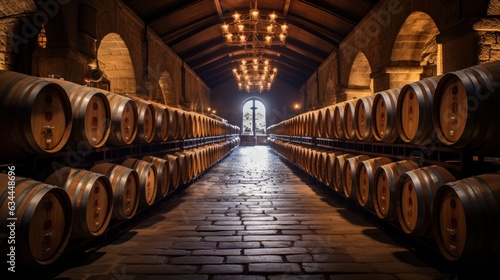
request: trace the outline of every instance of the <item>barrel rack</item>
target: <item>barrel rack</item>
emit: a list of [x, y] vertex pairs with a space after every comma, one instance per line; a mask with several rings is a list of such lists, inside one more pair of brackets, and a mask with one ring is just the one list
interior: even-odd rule
[[[9, 166], [16, 166], [16, 176], [28, 178], [42, 182], [55, 170], [65, 166], [82, 169], [88, 169], [97, 163], [119, 163], [128, 158], [141, 158], [148, 155], [162, 157], [167, 154], [199, 147], [204, 145], [228, 141], [234, 141], [232, 148], [216, 160], [208, 167], [185, 183], [181, 183], [178, 188], [169, 190], [167, 195], [156, 200], [152, 205], [139, 207], [133, 216], [129, 220], [117, 221], [111, 221], [104, 232], [98, 236], [87, 238], [73, 238], [69, 240], [64, 250], [57, 260], [50, 264], [36, 267], [37, 272], [41, 279], [50, 279], [77, 262], [88, 257], [93, 253], [125, 234], [161, 208], [170, 207], [165, 202], [180, 193], [200, 178], [209, 170], [229, 155], [239, 145], [239, 133], [194, 138], [174, 139], [159, 143], [139, 144], [126, 145], [121, 147], [107, 146], [85, 150], [80, 150], [67, 146], [60, 151], [52, 154], [36, 155], [31, 155], [4, 163], [0, 163], [0, 172], [6, 171]], [[19, 262], [17, 270], [19, 274], [30, 273], [30, 266], [23, 269], [23, 264]]]
[[38, 178], [32, 179], [42, 180], [57, 168], [64, 166], [87, 169], [96, 164], [106, 162], [113, 163], [117, 163], [131, 157], [151, 155], [162, 156], [168, 153], [194, 148], [208, 144], [229, 140], [240, 136], [236, 134], [226, 134], [228, 135], [202, 137], [198, 138], [175, 139], [164, 142], [154, 142], [146, 144], [133, 144], [119, 147], [110, 146], [106, 146], [98, 148], [76, 147], [65, 146], [61, 151], [55, 153], [49, 154], [32, 155], [25, 158], [17, 159], [7, 164], [0, 165], [0, 173], [7, 165], [15, 165], [19, 176], [24, 176], [31, 177], [36, 173]]
[[[268, 141], [280, 140], [286, 142], [315, 149], [359, 155], [363, 154], [372, 157], [386, 157], [395, 161], [404, 160], [414, 160], [419, 166], [438, 165], [444, 167], [457, 178], [457, 180], [477, 175], [495, 172], [500, 170], [500, 163], [498, 158], [479, 155], [468, 149], [459, 149], [441, 144], [431, 145], [417, 145], [409, 143], [390, 143], [354, 141], [304, 136], [297, 136], [274, 134], [268, 134]], [[341, 194], [287, 157], [271, 147], [271, 151], [281, 157], [286, 164], [290, 166], [298, 172], [305, 173], [309, 178], [317, 183], [331, 197], [343, 204], [346, 208], [363, 217], [372, 224], [391, 236], [397, 241], [408, 247], [423, 259], [454, 274], [469, 277], [470, 272], [467, 266], [457, 263], [450, 262], [440, 256], [441, 254], [434, 238], [414, 236], [405, 233], [397, 221], [390, 221], [379, 218], [373, 208], [360, 206], [356, 201]], [[492, 266], [497, 265], [498, 259], [493, 259], [489, 262], [476, 264], [477, 269], [491, 270]]]
[[441, 144], [429, 145], [419, 145], [408, 143], [392, 143], [376, 142], [354, 141], [313, 137], [281, 135], [270, 134], [268, 139], [278, 139], [289, 142], [314, 147], [319, 147], [347, 153], [358, 154], [365, 154], [374, 157], [385, 157], [398, 160], [410, 159], [422, 165], [439, 165], [450, 170], [457, 178], [463, 178], [483, 173], [492, 172], [500, 169], [499, 163], [496, 158], [479, 155], [468, 149], [459, 149]]

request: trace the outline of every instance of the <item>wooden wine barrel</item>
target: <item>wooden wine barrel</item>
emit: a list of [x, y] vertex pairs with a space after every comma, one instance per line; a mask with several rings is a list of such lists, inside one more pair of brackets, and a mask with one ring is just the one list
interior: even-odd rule
[[136, 170], [121, 165], [110, 163], [100, 163], [95, 165], [90, 169], [91, 171], [105, 175], [110, 181], [113, 193], [113, 202], [112, 219], [121, 221], [125, 220], [129, 220], [135, 215], [139, 205], [140, 189], [140, 184], [138, 174]]
[[170, 171], [170, 191], [173, 191], [179, 188], [182, 184], [181, 171], [183, 168], [182, 164], [178, 156], [173, 154], [166, 154], [164, 158], [169, 161]]
[[[198, 176], [203, 171], [204, 167], [203, 159], [202, 157], [203, 151], [201, 147], [195, 147], [197, 148], [192, 148], [191, 150], [193, 154], [192, 156], [194, 164], [194, 177]], [[231, 139], [233, 147], [235, 145], [234, 143], [234, 139]]]
[[173, 139], [177, 140], [180, 139], [184, 139], [185, 135], [185, 127], [184, 114], [182, 110], [178, 109], [173, 109], [172, 116], [172, 122], [173, 126], [172, 127], [172, 131]]
[[110, 103], [111, 111], [111, 125], [109, 137], [107, 143], [116, 146], [125, 146], [133, 143], [137, 135], [138, 129], [138, 109], [136, 103], [130, 98], [111, 92], [104, 92]]
[[0, 137], [0, 152], [2, 159], [17, 159], [36, 154], [50, 154], [60, 151], [67, 143], [71, 135], [72, 123], [72, 110], [68, 95], [61, 86], [46, 80], [6, 70], [0, 70], [0, 126], [5, 137]]
[[334, 111], [335, 105], [331, 105], [324, 108], [324, 137], [326, 138], [333, 139], [334, 137], [334, 133], [333, 129], [335, 122], [335, 113]]
[[392, 162], [391, 158], [383, 157], [377, 157], [364, 160], [359, 163], [356, 168], [356, 175], [358, 184], [356, 190], [356, 197], [358, 204], [364, 207], [369, 208], [373, 208], [374, 185], [375, 185], [374, 176], [377, 169], [378, 168]]
[[168, 124], [168, 140], [175, 140], [179, 138], [178, 135], [178, 122], [176, 118], [177, 117], [175, 113], [176, 109], [172, 107], [165, 105], [165, 110], [167, 114]]
[[210, 136], [210, 118], [204, 115], [202, 115], [203, 125], [203, 133], [202, 137], [206, 137]]
[[415, 162], [411, 160], [403, 160], [383, 165], [377, 168], [374, 175], [374, 183], [373, 200], [375, 212], [379, 218], [389, 221], [397, 221], [398, 219], [396, 209], [396, 201], [397, 197], [396, 192], [397, 184], [401, 175], [408, 171], [410, 171], [419, 168], [419, 165]]
[[344, 170], [345, 163], [347, 159], [355, 156], [355, 155], [347, 153], [348, 154], [337, 155], [334, 161], [334, 190], [340, 194], [345, 195], [344, 189], [345, 185]]
[[356, 133], [356, 128], [357, 124], [355, 116], [356, 110], [356, 102], [358, 101], [352, 100], [350, 101], [345, 103], [344, 112], [343, 111], [344, 116], [343, 121], [344, 119], [344, 135], [345, 139], [350, 140], [357, 140]]
[[304, 153], [304, 158], [303, 165], [304, 171], [312, 175], [315, 170], [315, 162], [314, 160], [315, 152], [312, 148], [306, 147]]
[[190, 179], [190, 160], [185, 153], [178, 151], [173, 153], [176, 155], [178, 159], [179, 163], [179, 174], [180, 184], [182, 185], [186, 185]]
[[345, 121], [344, 116], [345, 104], [348, 102], [344, 102], [336, 104], [335, 103], [334, 112], [334, 121], [332, 130], [333, 132], [333, 137], [336, 139], [346, 139], [345, 134], [344, 128], [345, 126]]
[[[201, 137], [202, 132], [200, 131], [202, 130], [201, 125], [201, 118], [199, 114], [194, 112], [189, 112], [189, 122], [192, 124], [190, 125], [191, 129], [189, 135], [192, 138], [197, 138]], [[232, 134], [234, 133], [234, 129], [231, 133]]]
[[137, 171], [138, 177], [139, 177], [140, 189], [139, 207], [144, 206], [149, 206], [153, 204], [156, 199], [157, 188], [158, 182], [157, 184], [158, 179], [156, 166], [152, 163], [142, 160], [133, 158], [129, 158], [123, 161], [121, 165], [131, 168]]
[[109, 136], [110, 130], [111, 109], [110, 104], [104, 93], [97, 89], [92, 87], [84, 86], [60, 79], [44, 78], [63, 87], [69, 98], [72, 109], [72, 116], [73, 120], [71, 136], [68, 143], [74, 147], [84, 145], [90, 148], [95, 148], [102, 147], [106, 142]]
[[432, 236], [431, 226], [432, 218], [432, 207], [435, 193], [439, 186], [448, 182], [455, 181], [455, 177], [446, 169], [437, 165], [432, 165], [409, 171], [401, 175], [396, 190], [396, 208], [400, 225], [404, 232], [411, 235], [428, 238]]
[[144, 144], [150, 143], [154, 140], [157, 126], [156, 121], [156, 115], [155, 108], [152, 103], [148, 101], [132, 95], [126, 95], [130, 98], [136, 103], [137, 107], [138, 118], [137, 122], [137, 134], [133, 142], [135, 143]]
[[170, 166], [168, 160], [161, 158], [153, 156], [145, 156], [141, 159], [152, 164], [156, 167], [157, 173], [157, 187], [158, 187], [157, 191], [156, 198], [159, 199], [166, 197], [169, 192], [170, 182]]
[[493, 258], [499, 258], [500, 246], [500, 173], [494, 173], [480, 175], [444, 184], [439, 187], [435, 195], [432, 224], [435, 239], [443, 257], [449, 261], [463, 263], [481, 263]]
[[73, 216], [73, 222], [71, 238], [79, 238], [96, 237], [101, 235], [106, 231], [112, 215], [113, 205], [113, 192], [111, 184], [108, 178], [102, 174], [86, 170], [67, 167], [62, 167], [51, 174], [45, 181], [45, 183], [58, 186], [64, 189], [68, 194], [71, 200]]
[[320, 138], [324, 138], [325, 136], [325, 116], [326, 112], [324, 108], [323, 108], [312, 111], [314, 112], [312, 113], [315, 114], [316, 122], [316, 128], [315, 128], [312, 136], [315, 137]]
[[315, 163], [314, 172], [313, 174], [317, 180], [324, 183], [324, 179], [326, 166], [327, 156], [328, 150], [322, 149], [318, 149], [320, 150], [315, 150], [314, 161]]
[[327, 153], [327, 156], [325, 165], [325, 172], [324, 183], [328, 186], [334, 189], [335, 183], [335, 161], [336, 157], [342, 154], [342, 152], [334, 151], [336, 152], [331, 152]]
[[343, 169], [344, 187], [344, 195], [352, 200], [357, 201], [357, 197], [356, 197], [358, 185], [358, 178], [356, 174], [357, 167], [360, 162], [370, 159], [370, 157], [366, 155], [355, 155], [357, 156], [346, 158]]
[[215, 120], [212, 118], [208, 118], [207, 129], [207, 133], [208, 135], [206, 136], [214, 136], [214, 130]]
[[436, 134], [434, 130], [432, 116], [434, 98], [436, 86], [443, 75], [425, 78], [419, 81], [403, 86], [398, 97], [397, 106], [397, 111], [396, 124], [400, 138], [405, 142], [420, 145], [427, 145], [436, 140]]
[[[11, 236], [15, 237], [16, 247], [14, 263], [30, 267], [37, 267], [51, 264], [58, 260], [65, 249], [71, 234], [71, 227], [73, 220], [69, 195], [61, 188], [27, 178], [0, 173], [0, 218], [3, 224], [0, 228], [1, 244], [7, 244], [7, 238]], [[15, 201], [15, 217], [9, 214], [9, 205], [10, 201]], [[5, 260], [11, 260], [6, 255], [11, 252], [5, 252], [9, 246], [2, 246], [1, 252]]]
[[316, 115], [311, 111], [309, 111], [305, 113], [305, 125], [304, 130], [305, 136], [310, 137], [312, 137], [317, 127], [317, 115]]
[[208, 166], [206, 158], [206, 147], [204, 146], [199, 146], [201, 147], [194, 148], [193, 151], [195, 152], [198, 163], [198, 174], [196, 175], [203, 173], [206, 169]]
[[447, 73], [441, 78], [436, 87], [433, 106], [433, 122], [438, 138], [446, 145], [458, 148], [470, 148], [477, 153], [493, 155], [500, 155], [500, 149], [498, 145], [500, 141], [500, 130], [498, 125], [490, 123], [491, 121], [500, 119], [500, 83], [500, 60], [471, 67], [458, 71]]
[[195, 154], [192, 149], [188, 149], [181, 152], [183, 153], [185, 157], [186, 179], [187, 179], [186, 183], [197, 175], [198, 163]]
[[362, 141], [373, 141], [374, 137], [372, 127], [372, 116], [373, 96], [365, 96], [356, 100], [355, 104], [354, 121], [355, 123], [353, 127], [355, 134], [355, 139]]
[[306, 126], [306, 114], [304, 113], [301, 114], [296, 117], [298, 118], [297, 123], [297, 135], [300, 136], [305, 136], [306, 134], [306, 130], [305, 132]]
[[371, 118], [372, 122], [372, 130], [375, 140], [388, 143], [393, 143], [399, 140], [399, 133], [397, 125], [397, 121], [398, 117], [397, 112], [398, 97], [400, 92], [400, 88], [395, 88], [375, 93], [373, 101], [372, 114]]
[[154, 107], [155, 117], [155, 121], [154, 121], [156, 125], [155, 132], [153, 140], [155, 142], [164, 142], [168, 140], [169, 134], [169, 121], [168, 110], [165, 105], [159, 103], [153, 102], [151, 102]]

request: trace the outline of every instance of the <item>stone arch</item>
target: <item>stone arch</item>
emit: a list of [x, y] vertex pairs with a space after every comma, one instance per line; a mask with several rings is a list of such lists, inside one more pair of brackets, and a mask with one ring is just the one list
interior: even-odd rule
[[158, 81], [159, 87], [158, 87], [156, 92], [155, 97], [159, 99], [161, 95], [162, 102], [160, 102], [170, 106], [175, 106], [177, 103], [174, 92], [173, 91], [173, 85], [172, 78], [169, 72], [165, 71], [160, 76]]
[[372, 70], [368, 60], [364, 53], [360, 52], [355, 56], [352, 64], [349, 76], [348, 84], [345, 93], [346, 95], [344, 100], [348, 100], [362, 97], [373, 93], [373, 79], [371, 76]]
[[390, 88], [401, 87], [408, 83], [414, 82], [423, 78], [442, 74], [443, 69], [442, 62], [441, 48], [436, 41], [436, 36], [440, 33], [433, 19], [428, 14], [418, 11], [410, 14], [406, 19], [400, 29], [393, 46], [391, 56], [391, 66], [386, 69], [386, 73], [390, 76]]
[[122, 94], [136, 94], [136, 82], [134, 68], [128, 47], [120, 35], [116, 33], [110, 33], [104, 36], [99, 45], [97, 53], [98, 66], [103, 72], [107, 81], [109, 81], [109, 89], [110, 91]]

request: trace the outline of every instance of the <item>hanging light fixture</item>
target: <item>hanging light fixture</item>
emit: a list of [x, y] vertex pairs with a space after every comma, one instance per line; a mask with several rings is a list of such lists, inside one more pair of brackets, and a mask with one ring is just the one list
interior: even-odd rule
[[277, 73], [277, 68], [273, 68], [269, 60], [263, 58], [261, 54], [255, 52], [247, 59], [242, 59], [240, 62], [238, 67], [233, 68], [233, 74], [237, 81], [239, 90], [242, 91], [244, 90], [248, 92], [255, 90], [261, 92], [265, 90], [269, 92]]
[[266, 16], [261, 15], [257, 7], [257, 0], [251, 0], [250, 10], [248, 14], [239, 14], [236, 10], [232, 16], [233, 20], [231, 23], [224, 23], [221, 27], [227, 45], [237, 45], [246, 48], [256, 48], [269, 47], [272, 45], [284, 45], [287, 36], [288, 28], [286, 23], [281, 24], [276, 22], [277, 16], [275, 12], [273, 12]]

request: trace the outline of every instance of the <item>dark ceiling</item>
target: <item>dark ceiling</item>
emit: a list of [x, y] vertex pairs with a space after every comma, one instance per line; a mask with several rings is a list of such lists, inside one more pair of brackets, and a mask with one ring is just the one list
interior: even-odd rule
[[[221, 23], [233, 21], [231, 16], [236, 9], [241, 15], [249, 12], [251, 0], [194, 0], [189, 1], [167, 0], [123, 0], [127, 5], [188, 65], [190, 66], [211, 89], [234, 78], [232, 72], [238, 61], [248, 56], [242, 47], [226, 45], [221, 28]], [[268, 14], [274, 11], [278, 16], [277, 22], [286, 22], [289, 27], [288, 36], [284, 45], [274, 45], [264, 49], [264, 58], [269, 59], [278, 70], [277, 79], [298, 89], [305, 83], [328, 56], [338, 48], [339, 44], [379, 0], [259, 0], [257, 4], [261, 14]]]

